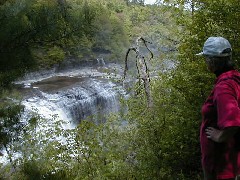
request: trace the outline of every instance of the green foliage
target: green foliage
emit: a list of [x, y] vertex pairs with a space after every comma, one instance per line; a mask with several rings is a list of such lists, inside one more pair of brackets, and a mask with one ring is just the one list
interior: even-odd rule
[[106, 53], [111, 53], [119, 60], [122, 55], [122, 49], [119, 55], [118, 50], [123, 48], [129, 40], [126, 34], [124, 23], [124, 19], [117, 15], [124, 11], [125, 2], [123, 0], [121, 3], [106, 1], [97, 1], [93, 0], [89, 1], [84, 1], [78, 0], [69, 2], [56, 0], [51, 1], [41, 0], [33, 0], [13, 1], [8, 0], [0, 5], [0, 22], [2, 25], [0, 28], [0, 73], [1, 86], [7, 86], [18, 77], [33, 69], [45, 67], [50, 67], [55, 64], [59, 63], [66, 57], [63, 55], [79, 58], [86, 56], [91, 57], [93, 53], [92, 51], [99, 50], [95, 53]]
[[191, 34], [185, 34], [184, 42], [180, 48], [183, 48], [181, 52], [186, 56], [192, 59], [196, 57], [192, 55], [200, 51], [201, 51], [203, 44], [209, 36], [222, 36], [228, 39], [232, 45], [233, 51], [233, 57], [239, 65], [239, 44], [237, 40], [240, 32], [239, 26], [239, 22], [238, 20], [240, 15], [238, 2], [237, 0], [225, 1], [227, 0], [216, 1], [200, 0], [196, 2], [196, 7], [199, 8], [195, 10], [192, 19], [186, 23], [187, 25], [188, 31]]
[[60, 48], [56, 46], [55, 46], [51, 48], [50, 48], [47, 53], [47, 56], [50, 57], [48, 58], [54, 62], [50, 62], [53, 64], [57, 64], [62, 61], [63, 61], [64, 57], [65, 59], [65, 54], [63, 50]]
[[32, 55], [35, 60], [36, 58], [37, 63], [39, 68], [49, 68], [63, 61], [65, 57], [65, 53], [62, 48], [61, 48], [57, 46], [50, 46], [48, 47], [43, 47], [31, 48]]
[[[182, 88], [191, 81], [185, 78], [181, 78], [177, 79], [178, 75], [173, 73], [161, 80], [152, 81], [152, 85], [155, 106], [151, 111], [147, 111], [141, 89], [138, 96], [131, 98], [127, 105], [129, 113], [122, 117], [115, 117], [104, 124], [95, 124], [88, 121], [83, 121], [76, 129], [68, 130], [62, 129], [57, 123], [40, 132], [37, 130], [40, 125], [46, 128], [46, 120], [37, 117], [37, 124], [33, 125], [26, 127], [21, 146], [17, 149], [23, 156], [15, 161], [20, 165], [18, 171], [12, 174], [11, 178], [16, 179], [36, 177], [41, 178], [46, 177], [50, 179], [58, 178], [67, 179], [169, 179], [173, 178], [184, 179], [194, 177], [199, 170], [199, 155], [197, 125], [198, 127], [199, 112], [193, 115], [191, 100], [182, 92], [187, 90]], [[160, 39], [159, 44], [166, 44], [169, 49], [174, 47], [177, 39], [175, 22], [169, 28], [174, 30], [170, 32], [166, 32], [168, 21], [173, 20], [170, 12], [163, 8], [150, 9], [139, 6], [123, 9], [122, 14], [116, 14], [106, 8], [99, 2], [92, 1], [88, 3], [80, 1], [74, 1], [69, 10], [69, 16], [67, 17], [72, 27], [84, 27], [84, 31], [79, 30], [75, 31], [66, 42], [68, 49], [72, 55], [76, 49], [76, 51], [80, 50], [79, 56], [84, 56], [86, 51], [92, 48], [103, 51], [115, 53], [125, 46], [129, 35], [134, 39], [135, 37], [147, 34], [152, 40], [156, 39]], [[32, 51], [34, 55], [39, 55], [39, 59], [47, 53], [50, 55], [55, 55], [62, 49], [58, 48], [52, 49], [43, 48], [43, 51], [37, 45], [36, 52]], [[183, 77], [188, 76], [184, 73], [178, 73]], [[179, 84], [183, 83], [182, 86], [175, 87], [180, 80]], [[78, 18], [77, 17], [81, 18], [76, 23], [72, 23]], [[81, 7], [86, 7], [86, 10], [81, 11]], [[36, 118], [30, 120], [35, 124]], [[192, 95], [196, 89], [192, 88]], [[163, 14], [158, 14], [160, 9]], [[89, 18], [85, 15], [92, 14]], [[127, 119], [123, 124], [122, 119]], [[194, 157], [190, 162], [189, 157]], [[64, 138], [64, 142], [58, 140]], [[155, 33], [151, 33], [152, 29]], [[167, 36], [171, 36], [170, 40]], [[57, 43], [61, 45], [61, 41]], [[111, 8], [115, 9], [113, 5]]]
[[[118, 118], [113, 116], [107, 123], [97, 125], [89, 121], [83, 121], [76, 129], [65, 129], [61, 128], [61, 121], [54, 119], [55, 123], [50, 124], [45, 122], [48, 120], [37, 117], [37, 126], [25, 126], [25, 129], [21, 145], [17, 147], [17, 152], [24, 155], [13, 161], [18, 164], [18, 168], [15, 172], [11, 174], [6, 165], [3, 176], [12, 179], [45, 179], [43, 178], [52, 179], [122, 179], [133, 179], [134, 175], [132, 160], [128, 158], [131, 153], [130, 145], [126, 144], [130, 130], [121, 126], [121, 122], [117, 121]], [[41, 132], [37, 129], [41, 127]]]
[[200, 166], [200, 153], [198, 132], [201, 116], [197, 108], [193, 109], [193, 103], [186, 98], [185, 94], [173, 86], [173, 78], [171, 73], [162, 75], [157, 79], [151, 82], [152, 84], [152, 91], [154, 102], [154, 107], [149, 110], [143, 102], [147, 102], [141, 91], [140, 93], [128, 102], [129, 113], [128, 117], [133, 128], [132, 131], [132, 137], [134, 152], [136, 152], [136, 158], [138, 162], [136, 165], [138, 170], [137, 173], [137, 178], [142, 179], [197, 179], [198, 174], [201, 169]]
[[[203, 43], [208, 36], [223, 36], [229, 39], [234, 49], [234, 57], [238, 63], [239, 53], [238, 39], [239, 31], [239, 4], [236, 0], [222, 1], [199, 0], [194, 2], [195, 9], [187, 10], [183, 8], [183, 4], [191, 1], [166, 1], [172, 7], [164, 6], [160, 7], [126, 6], [125, 1], [110, 1], [100, 0], [82, 1], [78, 0], [69, 2], [65, 4], [59, 4], [60, 1], [24, 1], [20, 3], [16, 1], [8, 1], [1, 5], [0, 20], [5, 25], [0, 27], [1, 64], [7, 64], [1, 67], [1, 85], [6, 84], [37, 63], [43, 66], [58, 63], [66, 56], [90, 57], [93, 53], [110, 53], [117, 59], [123, 59], [123, 54], [121, 54], [128, 45], [128, 41], [143, 35], [157, 43], [161, 52], [159, 58], [155, 58], [157, 67], [169, 60], [174, 60], [175, 68], [166, 73], [161, 74], [151, 81], [151, 88], [155, 106], [151, 109], [146, 109], [146, 101], [142, 87], [138, 87], [137, 91], [129, 100], [124, 102], [128, 109], [128, 113], [123, 113], [122, 117], [113, 116], [103, 124], [94, 124], [88, 120], [83, 122], [75, 129], [63, 129], [60, 122], [55, 119], [51, 121], [35, 116], [30, 119], [30, 123], [23, 128], [22, 144], [14, 143], [16, 139], [8, 139], [3, 127], [4, 123], [7, 128], [13, 128], [12, 132], [20, 133], [17, 127], [10, 124], [18, 123], [21, 107], [16, 104], [2, 104], [1, 109], [1, 137], [1, 143], [12, 141], [13, 146], [9, 146], [9, 157], [13, 157], [14, 151], [19, 152], [22, 156], [16, 159], [12, 159], [12, 164], [18, 164], [18, 168], [11, 174], [8, 165], [4, 166], [4, 176], [13, 179], [146, 179], [200, 179], [201, 171], [200, 162], [199, 128], [201, 121], [200, 109], [211, 88], [214, 77], [209, 74], [201, 58], [194, 56], [197, 52], [201, 51]], [[177, 47], [179, 51], [179, 56], [175, 56]], [[23, 43], [25, 48], [19, 48]], [[23, 67], [19, 72], [17, 67]], [[177, 26], [177, 22], [182, 24]], [[40, 126], [43, 130], [39, 131]]]
[[71, 54], [75, 56], [80, 58], [85, 57], [91, 55], [92, 51], [91, 51], [93, 46], [93, 42], [84, 35], [80, 40], [79, 38], [79, 43], [78, 41], [76, 46], [76, 43], [73, 47], [73, 51], [71, 51]]
[[124, 0], [108, 0], [107, 3], [107, 8], [112, 10], [116, 12], [117, 13], [122, 13], [126, 7], [126, 2], [125, 4]]
[[19, 141], [19, 137], [22, 131], [24, 124], [21, 120], [21, 115], [23, 111], [24, 107], [20, 104], [20, 101], [17, 101], [17, 97], [12, 94], [11, 96], [8, 91], [3, 92], [1, 89], [0, 100], [0, 149], [5, 149], [7, 153], [8, 157], [8, 159], [12, 165], [14, 167], [15, 167], [15, 163], [13, 161], [12, 153], [13, 151], [14, 153], [15, 149], [14, 143]]
[[64, 26], [63, 25], [63, 16], [58, 16], [59, 13], [57, 1], [52, 1], [49, 4], [48, 1], [33, 1], [25, 0], [23, 1], [8, 1], [0, 7], [1, 11], [0, 16], [1, 27], [0, 28], [0, 53], [1, 61], [0, 59], [1, 69], [0, 68], [1, 76], [1, 86], [6, 86], [18, 77], [25, 73], [27, 71], [35, 66], [37, 62], [32, 55], [31, 47], [47, 41], [49, 42], [54, 40], [62, 34]]
[[20, 122], [20, 115], [23, 109], [23, 105], [22, 107], [20, 104], [9, 102], [6, 100], [5, 102], [1, 103], [0, 112], [0, 132], [1, 136], [0, 141], [0, 146], [5, 146], [12, 141], [16, 140], [18, 138], [18, 134], [20, 131], [22, 127], [22, 125]]
[[124, 28], [124, 25], [122, 19], [124, 17], [113, 15], [115, 14], [110, 14], [110, 12], [106, 12], [106, 14], [103, 13], [96, 19], [95, 24], [96, 29], [94, 39], [93, 49], [98, 53], [105, 53], [103, 52], [111, 53], [111, 57], [110, 61], [118, 61], [122, 62], [126, 51], [126, 47], [128, 46], [128, 38]]
[[[185, 16], [191, 13], [186, 12], [182, 13], [184, 16], [178, 22], [184, 22], [185, 30], [181, 37], [177, 67], [172, 72], [170, 78], [168, 81], [172, 88], [171, 95], [175, 92], [180, 93], [176, 98], [180, 99], [180, 104], [176, 106], [182, 113], [175, 117], [178, 119], [184, 118], [181, 129], [177, 129], [176, 126], [172, 126], [174, 129], [169, 137], [175, 138], [177, 141], [171, 144], [171, 148], [175, 146], [180, 148], [187, 147], [184, 152], [182, 163], [188, 161], [188, 163], [182, 165], [183, 176], [187, 174], [186, 168], [193, 169], [194, 174], [199, 171], [200, 157], [198, 135], [201, 117], [200, 110], [203, 103], [210, 91], [214, 82], [214, 76], [207, 72], [207, 68], [204, 63], [203, 58], [195, 56], [196, 53], [201, 51], [204, 41], [210, 36], [222, 36], [228, 38], [232, 45], [234, 53], [233, 57], [238, 63], [238, 55], [239, 47], [236, 43], [236, 37], [239, 33], [239, 27], [237, 24], [239, 13], [235, 8], [238, 8], [235, 1], [207, 1], [195, 1], [197, 9], [195, 9], [193, 16]], [[172, 166], [176, 163], [174, 160], [177, 154], [173, 152], [173, 156], [169, 156], [170, 158], [168, 162], [173, 162]], [[175, 103], [170, 109], [173, 110], [176, 105]], [[181, 139], [176, 135], [182, 134]], [[192, 159], [183, 160], [188, 157]], [[194, 149], [194, 153], [189, 151]], [[198, 167], [195, 169], [189, 167], [191, 167]], [[169, 140], [165, 140], [169, 143]], [[169, 151], [173, 150], [175, 149], [173, 148]], [[175, 157], [172, 160], [171, 157]]]

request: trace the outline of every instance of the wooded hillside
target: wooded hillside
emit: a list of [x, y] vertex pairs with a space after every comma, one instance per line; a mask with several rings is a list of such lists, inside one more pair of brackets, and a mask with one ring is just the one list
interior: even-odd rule
[[[222, 36], [228, 39], [232, 45], [234, 58], [236, 65], [240, 66], [240, 20], [240, 5], [238, 0], [170, 0], [160, 1], [154, 5], [144, 5], [144, 1], [108, 0], [2, 0], [0, 4], [0, 124], [0, 147], [7, 147], [10, 152], [20, 152], [23, 156], [14, 160], [9, 152], [9, 165], [0, 165], [0, 178], [5, 179], [163, 179], [180, 179], [185, 180], [202, 179], [199, 138], [199, 128], [201, 121], [201, 106], [208, 95], [215, 77], [208, 72], [203, 59], [194, 55], [201, 51], [204, 41], [210, 36]], [[150, 81], [153, 100], [153, 107], [149, 109], [146, 104], [146, 98], [143, 87], [136, 84], [136, 92], [127, 100], [123, 100], [123, 105], [128, 108], [128, 113], [121, 113], [110, 117], [106, 123], [97, 125], [87, 120], [82, 122], [76, 129], [68, 130], [63, 129], [59, 126], [59, 122], [53, 125], [51, 130], [40, 132], [36, 131], [38, 123], [44, 124], [45, 120], [36, 115], [29, 119], [29, 124], [24, 126], [20, 121], [20, 115], [23, 109], [19, 101], [11, 101], [15, 98], [10, 88], [13, 81], [22, 76], [27, 72], [58, 65], [70, 57], [79, 60], [96, 58], [99, 52], [109, 54], [109, 60], [118, 63], [123, 63], [127, 50], [140, 35], [153, 43], [152, 47], [158, 53], [153, 60], [153, 67], [159, 67], [163, 61], [170, 60], [174, 62], [174, 67], [165, 71], [155, 69], [157, 75]], [[56, 137], [66, 137], [66, 144], [59, 143]], [[24, 140], [22, 144], [16, 143], [19, 137]], [[126, 125], [122, 125], [121, 119], [127, 120]]]

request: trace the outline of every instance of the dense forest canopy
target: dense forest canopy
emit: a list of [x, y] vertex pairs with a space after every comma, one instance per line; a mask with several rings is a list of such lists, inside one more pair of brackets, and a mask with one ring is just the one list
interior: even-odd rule
[[[99, 1], [94, 1], [90, 2], [86, 1], [27, 1], [6, 1], [1, 7], [1, 32], [0, 36], [1, 40], [1, 72], [4, 72], [1, 76], [2, 86], [8, 85], [15, 77], [20, 76], [28, 70], [33, 68], [48, 67], [61, 62], [67, 56], [78, 56], [91, 55], [90, 50], [103, 50], [112, 52], [116, 51], [116, 47], [122, 47], [127, 44], [126, 32], [124, 32], [121, 17], [116, 13], [112, 13], [111, 7], [111, 3], [107, 3]], [[113, 8], [120, 8], [115, 11], [121, 11], [121, 4]], [[122, 38], [120, 42], [119, 36]]]
[[[201, 51], [204, 41], [210, 36], [222, 36], [228, 39], [232, 45], [233, 51], [233, 57], [238, 68], [240, 64], [240, 28], [239, 24], [240, 14], [240, 6], [238, 0], [162, 0], [153, 5], [145, 5], [145, 1], [124, 0], [0, 0], [0, 134], [0, 147], [5, 147], [8, 151], [9, 164], [0, 166], [0, 178], [7, 179], [168, 179], [201, 179], [199, 135], [199, 127], [201, 120], [200, 108], [208, 94], [214, 80], [213, 76], [209, 74], [202, 58], [194, 55]], [[12, 83], [27, 72], [51, 68], [62, 64], [70, 59], [74, 59], [79, 62], [97, 57], [99, 53], [107, 54], [107, 62], [124, 63], [125, 52], [140, 35], [153, 43], [159, 54], [154, 57], [154, 66], [159, 67], [162, 62], [168, 60], [173, 60], [175, 64], [174, 68], [164, 71], [157, 70], [157, 76], [151, 80], [151, 88], [154, 106], [149, 110], [145, 104], [146, 100], [143, 89], [133, 94], [133, 97], [122, 102], [128, 109], [128, 113], [112, 116], [106, 123], [97, 125], [87, 120], [82, 122], [75, 130], [62, 130], [58, 123], [52, 125], [52, 129], [37, 133], [36, 128], [38, 123], [44, 124], [45, 120], [36, 115], [29, 119], [29, 125], [21, 125], [21, 113], [24, 108], [18, 100], [17, 95], [11, 91]], [[62, 144], [54, 140], [49, 142], [48, 139], [54, 139], [54, 136], [64, 136], [68, 144]], [[11, 152], [20, 152], [23, 156], [16, 159], [12, 159]], [[121, 119], [127, 119], [127, 125], [122, 128]], [[17, 143], [19, 139], [24, 140], [21, 145]]]

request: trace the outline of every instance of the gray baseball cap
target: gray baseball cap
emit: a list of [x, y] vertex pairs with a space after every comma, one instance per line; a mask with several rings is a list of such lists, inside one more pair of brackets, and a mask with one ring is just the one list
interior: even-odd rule
[[203, 51], [195, 55], [213, 56], [214, 57], [223, 57], [230, 56], [232, 51], [231, 45], [230, 44], [228, 40], [222, 37], [209, 37], [204, 44]]

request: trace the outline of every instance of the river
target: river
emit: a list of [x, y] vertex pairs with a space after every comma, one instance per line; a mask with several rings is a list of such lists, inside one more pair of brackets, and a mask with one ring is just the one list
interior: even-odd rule
[[123, 68], [119, 65], [117, 65], [112, 63], [107, 65], [102, 66], [84, 67], [76, 69], [66, 70], [60, 72], [50, 71], [43, 73], [34, 73], [26, 75], [24, 79], [16, 82], [18, 89], [24, 97], [23, 104], [28, 112], [32, 111], [37, 112], [45, 118], [50, 118], [55, 115], [62, 119], [69, 121], [71, 127], [77, 124], [83, 119], [91, 117], [93, 119], [100, 115], [107, 114], [111, 112], [117, 112], [119, 108], [118, 96], [126, 94], [120, 81], [123, 73]]

